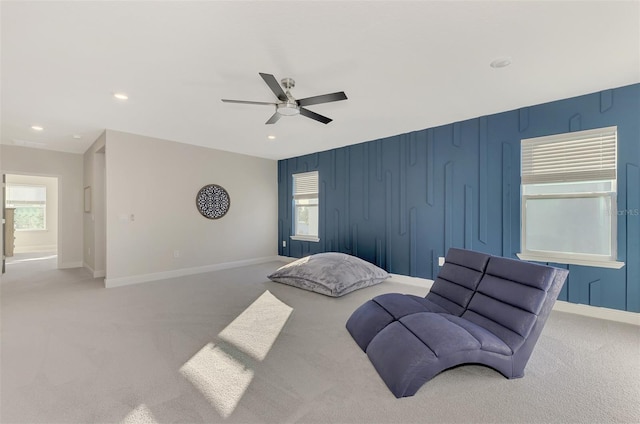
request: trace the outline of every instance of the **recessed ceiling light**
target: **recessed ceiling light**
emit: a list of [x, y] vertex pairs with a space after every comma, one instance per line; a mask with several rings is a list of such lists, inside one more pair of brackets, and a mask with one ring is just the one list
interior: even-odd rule
[[270, 140], [272, 140], [276, 139], [276, 136], [275, 135], [269, 135], [266, 137]]
[[32, 125], [31, 128], [32, 129], [36, 131], [42, 131], [45, 129], [41, 126], [37, 125]]
[[512, 62], [512, 61], [511, 57], [501, 57], [494, 60], [490, 63], [490, 66], [495, 69], [502, 68], [509, 66]]
[[119, 100], [128, 100], [128, 95], [124, 93], [118, 92], [113, 94], [114, 97]]
[[73, 139], [80, 139], [83, 137], [79, 134], [75, 134], [71, 137], [73, 137]]

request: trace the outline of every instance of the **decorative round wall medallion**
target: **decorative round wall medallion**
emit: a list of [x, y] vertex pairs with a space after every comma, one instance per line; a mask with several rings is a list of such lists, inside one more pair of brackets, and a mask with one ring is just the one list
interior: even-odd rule
[[200, 189], [196, 197], [196, 205], [200, 213], [205, 217], [211, 219], [218, 219], [224, 216], [228, 211], [230, 207], [230, 197], [226, 190], [221, 186], [214, 184], [209, 184]]

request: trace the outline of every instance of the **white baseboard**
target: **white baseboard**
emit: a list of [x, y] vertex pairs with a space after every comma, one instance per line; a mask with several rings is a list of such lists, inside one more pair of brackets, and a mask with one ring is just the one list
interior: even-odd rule
[[577, 304], [564, 301], [556, 301], [553, 310], [563, 312], [612, 321], [630, 324], [640, 326], [640, 313], [636, 313], [632, 312], [613, 309], [582, 304]]
[[290, 257], [284, 256], [279, 256], [281, 255], [277, 256], [277, 260], [282, 262], [289, 263], [293, 262], [299, 259], [299, 258]]
[[[398, 282], [405, 284], [424, 288], [428, 290], [430, 289], [433, 283], [433, 280], [423, 278], [407, 276], [403, 275], [395, 274], [391, 274], [391, 281]], [[425, 294], [426, 296], [426, 291]]]
[[83, 267], [87, 269], [93, 277], [94, 278], [99, 278], [104, 277], [106, 276], [106, 272], [104, 270], [98, 271], [95, 270], [90, 266], [86, 263], [83, 263]]
[[126, 277], [110, 278], [105, 278], [105, 287], [110, 288], [119, 287], [128, 285], [167, 279], [190, 275], [203, 273], [226, 269], [281, 260], [279, 256], [265, 257], [241, 260], [203, 266], [179, 269], [161, 272], [130, 276]]
[[48, 252], [57, 252], [57, 245], [37, 245], [35, 246], [14, 246], [14, 253], [27, 253]]

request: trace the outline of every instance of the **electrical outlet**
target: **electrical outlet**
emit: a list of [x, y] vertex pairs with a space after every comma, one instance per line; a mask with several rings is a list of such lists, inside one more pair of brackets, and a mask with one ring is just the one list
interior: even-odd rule
[[88, 251], [88, 256], [91, 256], [91, 249], [89, 246]]
[[286, 247], [286, 240], [283, 240], [282, 243], [282, 247]]
[[174, 250], [173, 253], [174, 258], [179, 258], [180, 256], [180, 251], [178, 250]]
[[438, 266], [442, 267], [445, 263], [445, 258], [443, 257], [438, 257]]

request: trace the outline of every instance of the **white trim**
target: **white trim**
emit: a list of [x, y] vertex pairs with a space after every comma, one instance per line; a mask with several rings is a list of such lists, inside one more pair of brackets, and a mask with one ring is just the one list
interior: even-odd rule
[[277, 260], [282, 262], [289, 263], [293, 262], [299, 259], [299, 258], [284, 256], [279, 255], [278, 257], [277, 255]]
[[[317, 170], [308, 172], [292, 174], [292, 179], [293, 219], [293, 231], [295, 234], [291, 238], [295, 240], [319, 242], [317, 235], [313, 236], [302, 235], [298, 234], [298, 208], [303, 206], [309, 208], [313, 207], [316, 211], [315, 215], [319, 216], [319, 173]], [[317, 221], [313, 232], [318, 232], [319, 223]], [[309, 203], [298, 203], [307, 199]]]
[[196, 267], [186, 268], [154, 273], [136, 275], [132, 276], [113, 278], [105, 278], [105, 288], [111, 288], [141, 283], [167, 279], [190, 275], [203, 273], [220, 270], [275, 261], [279, 261], [279, 256], [264, 257], [214, 264]]
[[391, 274], [391, 279], [387, 281], [397, 282], [409, 285], [414, 286], [425, 288], [430, 290], [434, 282], [433, 280], [396, 274]]
[[313, 236], [305, 236], [297, 235], [293, 235], [289, 237], [291, 238], [290, 239], [299, 241], [318, 242], [321, 240], [317, 237]]
[[93, 270], [93, 268], [86, 263], [83, 263], [83, 267], [85, 268], [92, 274], [93, 278], [99, 278], [107, 276], [105, 270], [97, 271]]
[[587, 266], [615, 269], [623, 268], [626, 262], [614, 261], [608, 261], [586, 260], [571, 258], [564, 258], [549, 256], [539, 256], [522, 253], [516, 253], [517, 257], [522, 260], [548, 263], [567, 264]]
[[[565, 263], [590, 266], [597, 266], [618, 269], [625, 265], [622, 263], [616, 263], [615, 259], [617, 256], [617, 197], [616, 192], [603, 192], [597, 193], [538, 194], [530, 195], [521, 194], [521, 249], [523, 252], [519, 254], [529, 257], [538, 257], [549, 260], [537, 260], [543, 262], [551, 262], [565, 264]], [[527, 201], [531, 199], [574, 199], [577, 198], [609, 198], [609, 215], [610, 219], [609, 226], [609, 255], [599, 255], [586, 253], [560, 252], [545, 251], [527, 248], [527, 212]], [[604, 263], [610, 263], [613, 265], [600, 265]], [[531, 252], [541, 252], [539, 254]]]
[[57, 255], [57, 245], [43, 245], [21, 246], [16, 246], [13, 253], [28, 253], [47, 252], [45, 253], [51, 252], [55, 252]]
[[555, 311], [575, 314], [594, 318], [618, 322], [640, 326], [640, 313], [631, 312], [582, 304], [577, 304], [558, 300], [554, 305], [553, 310]]

